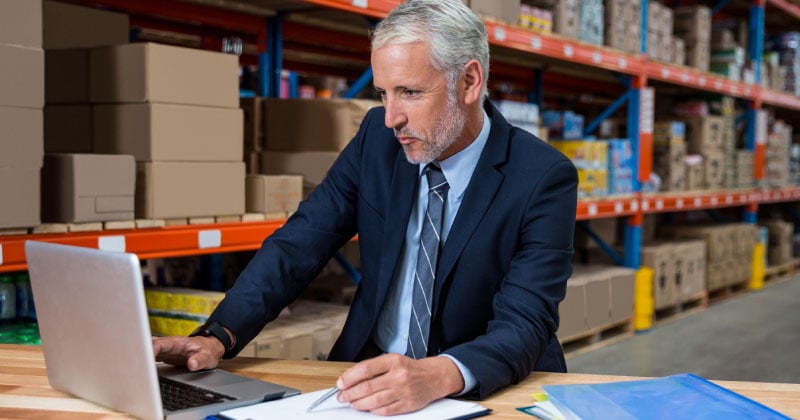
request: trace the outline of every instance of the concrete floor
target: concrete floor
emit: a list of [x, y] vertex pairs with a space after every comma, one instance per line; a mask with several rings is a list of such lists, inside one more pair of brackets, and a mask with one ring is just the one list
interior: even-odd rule
[[648, 332], [635, 335], [585, 353], [576, 352], [574, 356], [567, 356], [567, 364], [569, 372], [645, 376], [662, 376], [686, 372], [694, 373], [709, 379], [800, 383], [800, 275], [790, 280], [767, 285], [762, 291], [745, 293], [711, 305], [707, 309], [659, 324]]

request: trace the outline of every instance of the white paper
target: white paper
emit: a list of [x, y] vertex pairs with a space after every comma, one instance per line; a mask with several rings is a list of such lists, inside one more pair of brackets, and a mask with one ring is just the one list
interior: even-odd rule
[[[334, 396], [324, 402], [309, 413], [305, 412], [310, 404], [318, 399], [327, 389], [287, 398], [224, 411], [219, 414], [232, 419], [279, 419], [283, 420], [304, 419], [386, 419], [384, 417], [365, 412], [358, 411], [345, 404], [339, 403]], [[393, 416], [391, 420], [439, 420], [456, 418], [471, 414], [475, 414], [487, 411], [484, 407], [476, 403], [449, 399], [443, 399], [434, 402], [423, 409], [416, 412]]]

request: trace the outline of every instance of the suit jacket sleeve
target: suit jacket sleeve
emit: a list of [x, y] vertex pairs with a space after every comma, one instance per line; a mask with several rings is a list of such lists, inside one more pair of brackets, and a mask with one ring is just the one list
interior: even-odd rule
[[571, 162], [561, 155], [561, 159], [543, 160], [551, 165], [532, 189], [524, 210], [517, 248], [505, 273], [498, 269], [503, 278], [492, 300], [492, 316], [488, 323], [485, 334], [447, 349], [445, 353], [453, 356], [466, 365], [478, 380], [477, 389], [473, 390], [473, 396], [482, 399], [501, 388], [524, 379], [534, 370], [565, 370], [561, 349], [554, 335], [558, 327], [558, 304], [565, 296], [567, 279], [571, 274], [572, 242], [576, 210], [577, 173]]
[[282, 309], [295, 300], [305, 288], [319, 273], [335, 252], [356, 234], [356, 203], [361, 153], [369, 126], [369, 119], [365, 119], [358, 133], [336, 160], [323, 181], [298, 208], [285, 225], [264, 240], [261, 247], [237, 279], [234, 285], [209, 319], [218, 322], [232, 331], [237, 338], [235, 348], [225, 353], [225, 358], [233, 357], [264, 328], [265, 324], [276, 318]]

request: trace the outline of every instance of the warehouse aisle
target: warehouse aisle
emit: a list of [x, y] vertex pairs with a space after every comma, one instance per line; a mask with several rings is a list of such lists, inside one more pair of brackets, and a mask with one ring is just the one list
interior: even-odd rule
[[800, 274], [781, 284], [770, 285], [760, 292], [750, 292], [712, 305], [707, 309], [657, 326], [652, 330], [589, 352], [566, 357], [569, 372], [645, 376], [661, 376], [685, 372], [691, 372], [710, 379], [800, 383], [800, 364], [797, 359], [800, 349]]

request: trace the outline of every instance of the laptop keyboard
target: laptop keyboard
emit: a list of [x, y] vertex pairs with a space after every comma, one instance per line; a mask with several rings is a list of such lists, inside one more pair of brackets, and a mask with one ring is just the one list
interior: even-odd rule
[[159, 377], [163, 409], [173, 411], [235, 400], [236, 398], [226, 395], [163, 377]]

